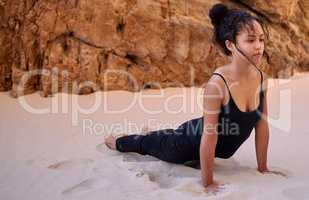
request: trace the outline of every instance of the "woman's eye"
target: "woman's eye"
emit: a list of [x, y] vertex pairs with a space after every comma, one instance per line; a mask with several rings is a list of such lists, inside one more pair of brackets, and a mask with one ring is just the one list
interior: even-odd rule
[[266, 40], [263, 38], [259, 40], [262, 42], [264, 42]]
[[248, 40], [248, 42], [250, 42], [251, 43], [255, 41], [253, 40]]

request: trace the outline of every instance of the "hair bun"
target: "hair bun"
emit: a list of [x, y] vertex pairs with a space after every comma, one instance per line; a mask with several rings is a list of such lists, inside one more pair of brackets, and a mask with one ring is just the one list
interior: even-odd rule
[[209, 16], [211, 20], [211, 22], [214, 26], [218, 26], [219, 25], [221, 21], [228, 12], [229, 10], [226, 6], [220, 3], [219, 3], [217, 4], [216, 4], [211, 8], [209, 12]]

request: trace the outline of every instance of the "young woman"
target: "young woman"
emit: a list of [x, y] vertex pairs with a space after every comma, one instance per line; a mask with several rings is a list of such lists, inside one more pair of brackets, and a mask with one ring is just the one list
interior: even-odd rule
[[[269, 131], [267, 119], [267, 105], [266, 96], [267, 80], [263, 72], [256, 67], [260, 64], [264, 50], [264, 38], [266, 37], [262, 21], [246, 12], [241, 10], [229, 9], [225, 6], [221, 4], [215, 4], [209, 12], [209, 16], [214, 27], [214, 34], [215, 40], [227, 56], [231, 56], [231, 63], [217, 68], [208, 81], [204, 89], [204, 108], [203, 117], [193, 119], [182, 124], [176, 129], [167, 129], [154, 131], [150, 132], [146, 135], [127, 135], [116, 138], [117, 137], [110, 136], [104, 141], [109, 148], [123, 152], [136, 152], [143, 155], [150, 155], [164, 161], [182, 164], [189, 161], [196, 160], [200, 161], [202, 180], [203, 186], [217, 190], [219, 185], [214, 181], [213, 176], [214, 158], [230, 158], [250, 135], [251, 131], [255, 128], [255, 142], [258, 171], [263, 172], [269, 172], [267, 165], [267, 153], [269, 137]], [[285, 175], [279, 172], [271, 172], [273, 173]]]

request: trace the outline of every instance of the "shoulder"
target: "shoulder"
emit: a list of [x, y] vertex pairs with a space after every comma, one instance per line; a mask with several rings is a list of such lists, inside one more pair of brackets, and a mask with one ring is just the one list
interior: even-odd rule
[[[214, 82], [220, 85], [222, 90], [223, 89], [226, 87], [224, 82], [225, 79], [225, 81], [229, 81], [229, 75], [228, 70], [226, 65], [223, 66], [221, 66], [215, 69], [215, 71], [213, 73], [221, 74], [220, 75], [212, 75], [209, 80], [210, 83]], [[223, 78], [220, 76], [221, 75], [223, 76]], [[224, 77], [224, 80], [223, 79]]]
[[[211, 72], [213, 73], [217, 73], [217, 74], [211, 74], [209, 79], [208, 82], [208, 83], [212, 84], [214, 83], [218, 84], [222, 87], [224, 87], [224, 81], [221, 76], [219, 76], [222, 75], [224, 79], [225, 77], [226, 79], [226, 70], [225, 68], [227, 67], [223, 66], [221, 66], [217, 68], [216, 67], [215, 71]], [[216, 75], [219, 74], [220, 74], [220, 75]]]
[[[224, 96], [226, 87], [223, 78], [218, 75], [210, 74], [209, 80], [208, 80], [203, 89], [204, 89], [204, 95], [218, 95], [222, 98], [219, 98], [222, 100]], [[222, 75], [225, 79], [226, 76], [225, 75], [224, 67], [219, 67], [212, 73], [217, 73]]]

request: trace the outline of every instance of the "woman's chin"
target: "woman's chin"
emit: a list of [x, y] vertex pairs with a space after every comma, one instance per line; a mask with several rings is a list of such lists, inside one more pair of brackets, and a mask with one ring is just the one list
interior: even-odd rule
[[256, 58], [256, 57], [252, 59], [253, 63], [256, 65], [260, 65], [262, 61], [262, 58]]
[[254, 62], [255, 64], [256, 65], [260, 65], [262, 60], [261, 60]]

